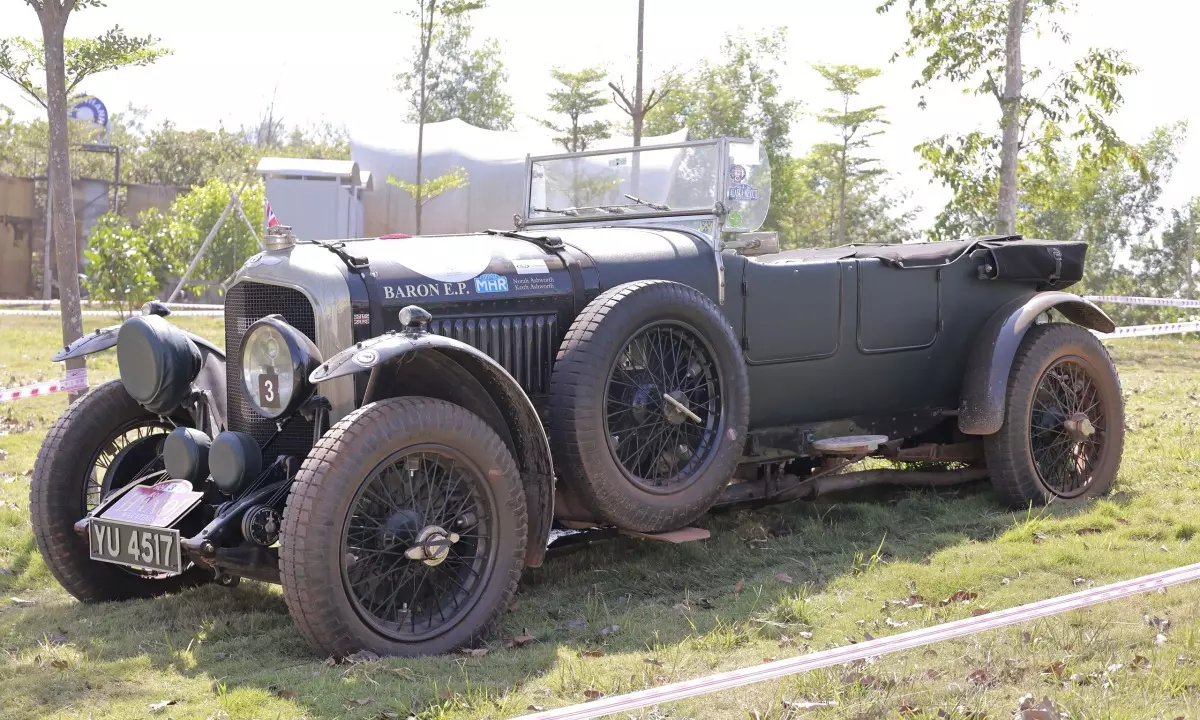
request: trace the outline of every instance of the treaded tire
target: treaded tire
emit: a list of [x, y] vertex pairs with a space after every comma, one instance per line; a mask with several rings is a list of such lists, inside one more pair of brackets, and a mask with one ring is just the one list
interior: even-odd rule
[[[304, 460], [287, 500], [281, 532], [280, 571], [285, 600], [299, 632], [317, 653], [341, 657], [366, 649], [381, 655], [413, 656], [445, 653], [484, 641], [503, 617], [516, 590], [523, 566], [528, 525], [524, 491], [516, 464], [504, 442], [482, 419], [458, 405], [426, 397], [403, 397], [370, 403], [341, 419], [319, 441]], [[481, 470], [493, 493], [496, 515], [494, 566], [478, 599], [461, 622], [422, 642], [398, 642], [374, 630], [357, 612], [343, 582], [341, 553], [343, 529], [356, 495], [373, 470], [399, 450], [424, 443], [435, 443], [456, 449]]]
[[[1003, 503], [1017, 508], [1050, 503], [1075, 505], [1110, 492], [1120, 467], [1124, 434], [1124, 406], [1119, 378], [1107, 351], [1096, 337], [1082, 327], [1066, 323], [1047, 323], [1031, 328], [1022, 341], [1010, 372], [1005, 402], [1004, 424], [999, 432], [984, 438], [985, 456], [993, 487]], [[1101, 454], [1090, 480], [1081, 493], [1073, 497], [1067, 497], [1055, 492], [1042, 478], [1037, 469], [1032, 448], [1031, 433], [1033, 429], [1032, 406], [1038, 384], [1048, 369], [1066, 357], [1085, 370], [1099, 394], [1107, 429]]]
[[[600, 520], [625, 529], [643, 532], [663, 532], [686, 526], [707, 511], [725, 488], [738, 463], [747, 429], [749, 413], [749, 383], [739, 344], [720, 309], [707, 296], [692, 287], [668, 281], [652, 280], [622, 284], [595, 297], [575, 320], [562, 342], [552, 374], [549, 396], [550, 435], [559, 476]], [[720, 382], [721, 421], [711, 457], [692, 480], [675, 492], [650, 492], [630, 480], [610, 449], [605, 415], [608, 378], [623, 347], [640, 329], [659, 321], [682, 322], [699, 334], [713, 353]]]
[[88, 603], [158, 596], [212, 580], [214, 574], [200, 567], [192, 567], [180, 575], [161, 578], [141, 577], [116, 565], [91, 560], [88, 539], [77, 534], [72, 527], [83, 515], [83, 495], [90, 464], [101, 444], [111, 439], [114, 429], [142, 419], [153, 420], [157, 417], [138, 405], [118, 381], [111, 381], [96, 388], [68, 407], [52, 426], [39, 451], [31, 478], [30, 497], [31, 522], [38, 548], [53, 576], [75, 598]]

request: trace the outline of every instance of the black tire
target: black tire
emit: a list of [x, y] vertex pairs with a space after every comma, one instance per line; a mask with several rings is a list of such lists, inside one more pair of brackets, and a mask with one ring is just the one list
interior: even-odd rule
[[1082, 327], [1065, 323], [1051, 323], [1035, 326], [1024, 336], [1010, 372], [1002, 430], [984, 438], [985, 455], [993, 486], [1003, 503], [1017, 508], [1050, 503], [1078, 504], [1111, 491], [1121, 462], [1124, 433], [1124, 407], [1119, 379], [1112, 361], [1098, 339]]
[[[741, 454], [748, 423], [749, 385], [738, 342], [717, 305], [696, 289], [673, 282], [652, 280], [627, 283], [606, 291], [593, 300], [575, 320], [562, 343], [552, 375], [550, 390], [550, 430], [558, 473], [600, 521], [640, 532], [663, 532], [686, 526], [708, 510], [730, 480]], [[677, 394], [703, 422], [681, 417], [660, 395]], [[667, 348], [674, 339], [681, 355], [655, 362], [649, 338]], [[645, 438], [650, 455], [643, 455], [641, 433], [659, 433]], [[630, 360], [638, 346], [642, 362], [640, 368]], [[641, 422], [676, 425], [665, 430]], [[679, 376], [680, 361], [687, 364], [686, 374]], [[670, 392], [658, 386], [677, 386]]]
[[[288, 498], [282, 523], [280, 569], [285, 601], [300, 633], [317, 653], [342, 657], [365, 649], [385, 655], [413, 656], [444, 653], [482, 642], [502, 618], [514, 594], [522, 570], [527, 536], [527, 510], [519, 472], [507, 446], [482, 419], [457, 405], [424, 397], [404, 397], [367, 404], [339, 421], [317, 443], [303, 463]], [[410, 483], [408, 501], [391, 496], [394, 485], [381, 486], [392, 504], [384, 521], [361, 509], [379, 505], [374, 483], [417, 454], [423, 464], [427, 454], [444, 454], [461, 463], [468, 501], [476, 503], [475, 527], [486, 525], [479, 536], [464, 535], [463, 541], [487, 560], [470, 576], [456, 569], [468, 564], [457, 554], [464, 543], [454, 539], [435, 569], [425, 570], [422, 562], [405, 558], [402, 551], [422, 542], [409, 537], [413, 528], [427, 530], [439, 511], [444, 515], [451, 500], [444, 497], [440, 509], [419, 501]], [[435, 631], [433, 609], [429, 606], [429, 632], [419, 633], [417, 622], [424, 612], [420, 597], [427, 577], [433, 589], [446, 578], [432, 574], [444, 564], [465, 597]], [[378, 597], [386, 577], [389, 588], [412, 587], [402, 598], [392, 593], [392, 610], [404, 599], [411, 599], [411, 632], [405, 633], [403, 615], [394, 629], [368, 605]], [[368, 564], [386, 556], [390, 569], [349, 582], [356, 563]], [[433, 472], [427, 465], [418, 465], [423, 479]], [[443, 583], [441, 587], [457, 600], [458, 591]], [[355, 587], [366, 581], [366, 599]], [[352, 542], [349, 531], [358, 521], [357, 534]], [[461, 514], [467, 501], [456, 500]]]
[[[176, 576], [154, 577], [115, 565], [90, 560], [88, 538], [76, 534], [72, 525], [86, 514], [89, 503], [89, 476], [94, 472], [98, 455], [124, 432], [136, 432], [140, 429], [161, 428], [158, 418], [137, 404], [118, 381], [111, 381], [96, 388], [68, 407], [51, 428], [39, 451], [31, 478], [30, 501], [31, 522], [38, 548], [52, 574], [71, 595], [85, 603], [153, 597], [212, 580], [213, 572], [195, 566]], [[134, 478], [124, 476], [118, 486]], [[116, 488], [106, 487], [104, 493]]]

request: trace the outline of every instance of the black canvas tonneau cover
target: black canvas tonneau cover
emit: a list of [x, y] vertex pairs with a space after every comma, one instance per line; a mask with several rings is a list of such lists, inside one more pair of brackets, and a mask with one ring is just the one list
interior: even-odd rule
[[901, 269], [941, 267], [970, 255], [985, 258], [980, 267], [980, 279], [1036, 282], [1045, 287], [1060, 289], [1082, 280], [1087, 243], [1080, 241], [1060, 241], [1025, 239], [1021, 235], [1007, 236], [994, 235], [931, 243], [847, 245], [829, 248], [801, 248], [755, 258], [756, 262], [775, 264], [856, 258], [863, 259], [875, 258], [887, 265]]

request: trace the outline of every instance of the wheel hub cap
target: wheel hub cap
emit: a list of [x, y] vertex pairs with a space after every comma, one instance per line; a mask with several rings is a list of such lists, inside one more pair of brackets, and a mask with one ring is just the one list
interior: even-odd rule
[[440, 527], [430, 525], [421, 530], [417, 537], [416, 544], [404, 552], [405, 556], [411, 560], [422, 562], [430, 567], [439, 565], [448, 557], [451, 545], [457, 543], [460, 539], [459, 535], [445, 530]]
[[1087, 440], [1095, 434], [1095, 428], [1086, 415], [1082, 413], [1077, 413], [1072, 416], [1063, 422], [1063, 428], [1070, 438], [1075, 442], [1082, 442]]

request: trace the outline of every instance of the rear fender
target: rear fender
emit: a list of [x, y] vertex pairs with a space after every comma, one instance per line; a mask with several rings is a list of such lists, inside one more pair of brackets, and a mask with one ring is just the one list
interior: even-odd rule
[[968, 360], [961, 396], [958, 418], [959, 431], [969, 435], [988, 435], [998, 432], [1003, 424], [1005, 399], [1011, 367], [1023, 338], [1041, 314], [1051, 309], [1058, 311], [1070, 322], [1103, 333], [1112, 333], [1116, 324], [1096, 305], [1076, 295], [1062, 292], [1043, 292], [1014, 299], [993, 314], [980, 332]]
[[530, 400], [515, 379], [489, 356], [465, 343], [429, 333], [391, 333], [358, 343], [332, 357], [311, 374], [310, 379], [314, 384], [357, 373], [370, 372], [363, 403], [401, 396], [421, 396], [444, 400], [461, 406], [481, 417], [500, 435], [512, 452], [522, 476], [529, 518], [529, 532], [525, 562], [527, 566], [539, 566], [544, 557], [553, 515], [554, 481], [549, 443], [540, 419]]

